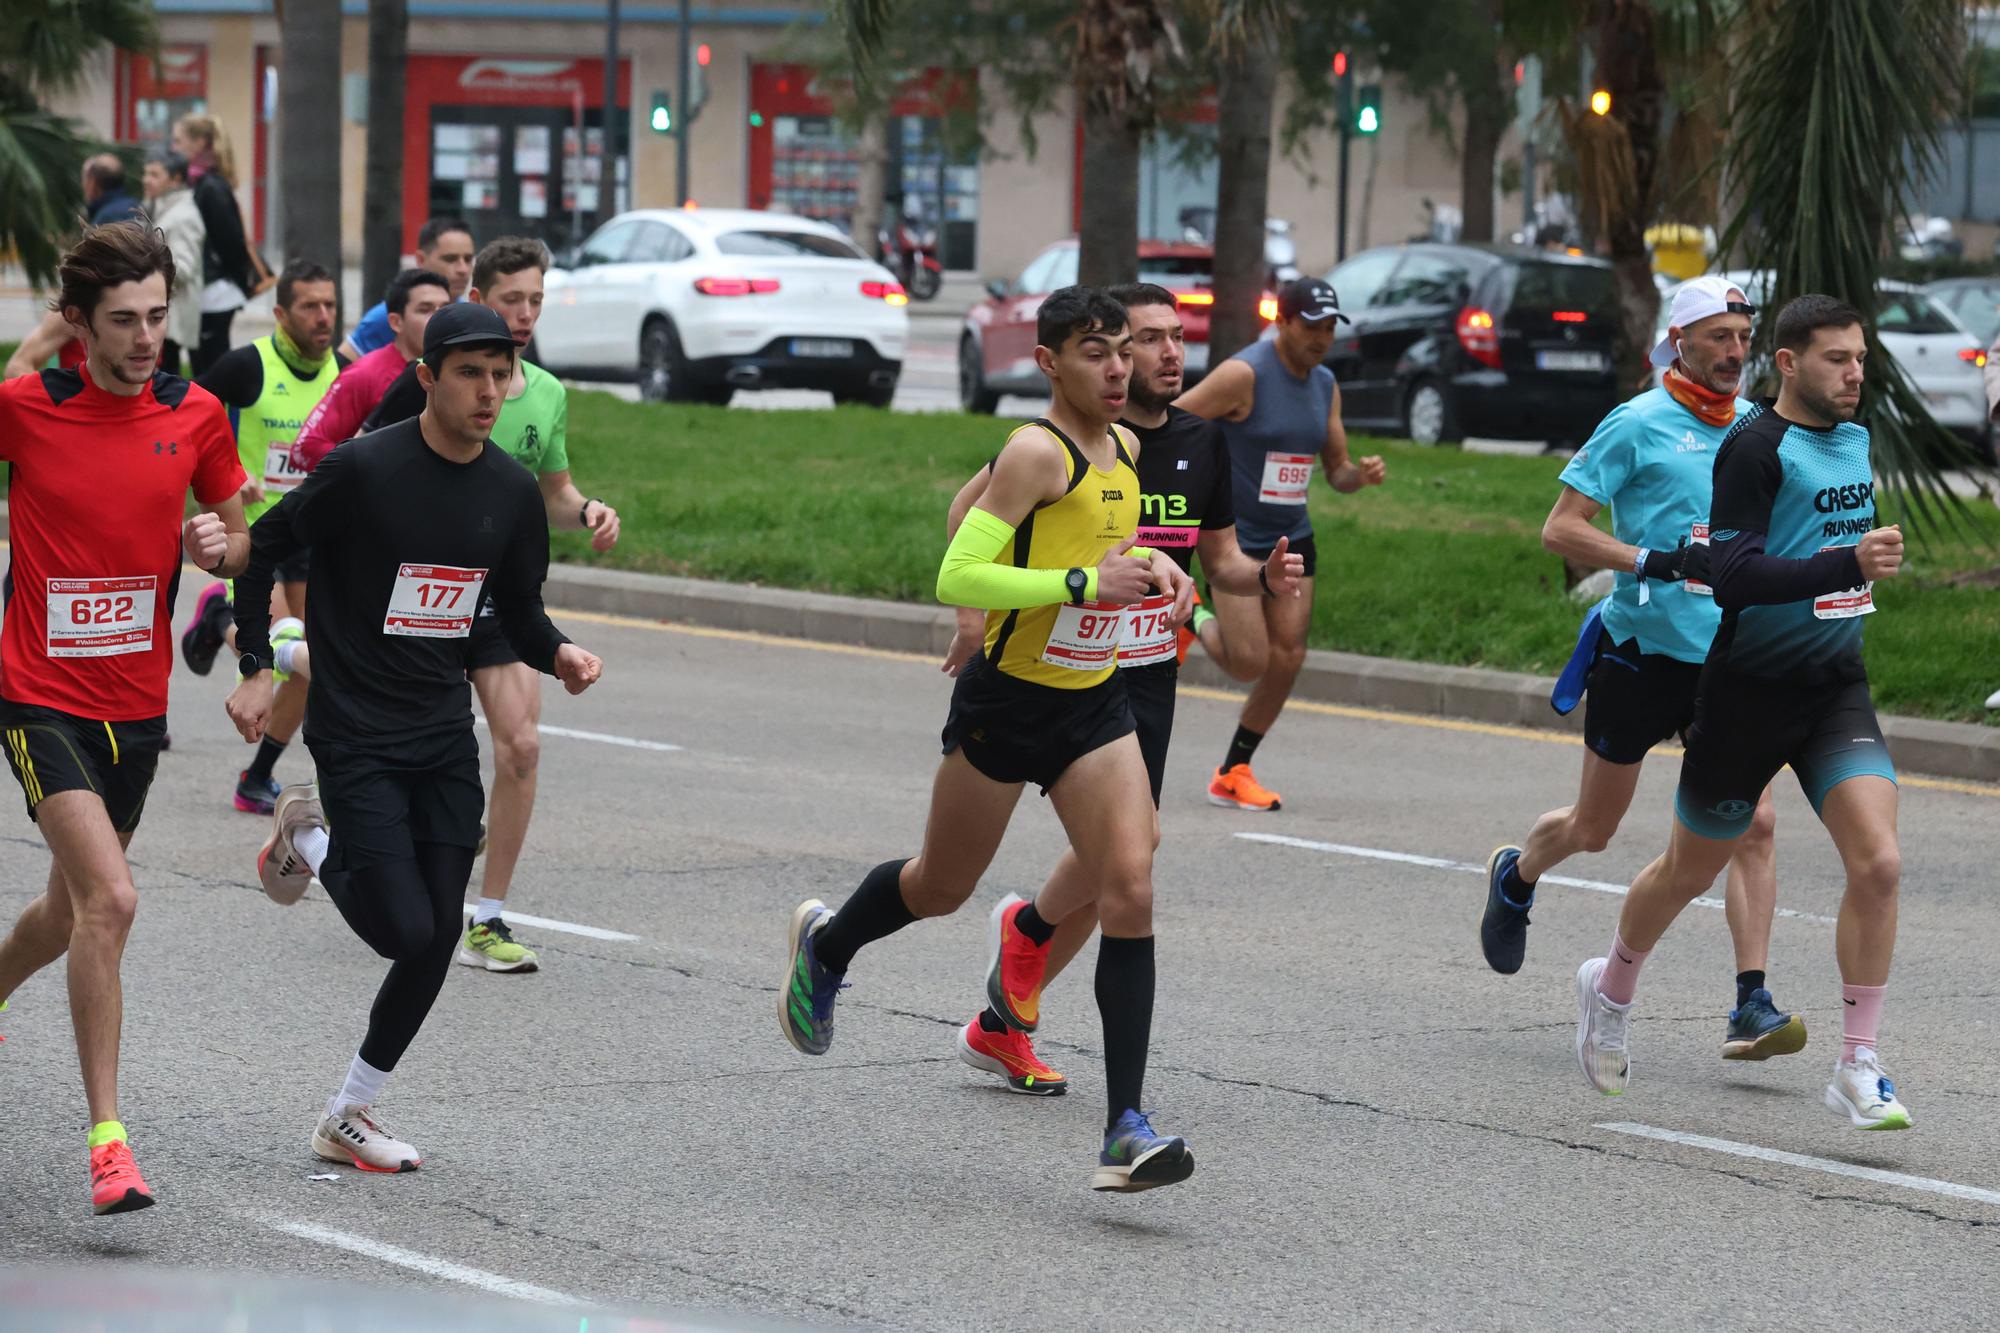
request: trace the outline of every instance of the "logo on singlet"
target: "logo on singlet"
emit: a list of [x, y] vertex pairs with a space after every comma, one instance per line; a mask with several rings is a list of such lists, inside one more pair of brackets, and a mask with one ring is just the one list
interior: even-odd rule
[[1112, 489], [1105, 489], [1101, 492], [1103, 501], [1107, 503], [1115, 502], [1119, 502], [1123, 500], [1122, 490]]

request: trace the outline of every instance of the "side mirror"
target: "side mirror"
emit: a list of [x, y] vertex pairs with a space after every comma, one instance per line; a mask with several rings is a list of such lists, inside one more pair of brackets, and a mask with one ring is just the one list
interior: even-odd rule
[[986, 292], [997, 300], [1006, 300], [1009, 295], [1009, 284], [1003, 279], [988, 279], [983, 286]]

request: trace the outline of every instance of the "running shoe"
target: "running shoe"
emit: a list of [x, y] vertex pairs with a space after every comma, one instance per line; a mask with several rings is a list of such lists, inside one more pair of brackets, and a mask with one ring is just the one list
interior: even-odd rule
[[1049, 943], [1037, 944], [1015, 929], [1015, 918], [1028, 903], [1017, 895], [1009, 894], [997, 904], [990, 917], [990, 962], [986, 990], [989, 1005], [1007, 1025], [1025, 1034], [1035, 1031], [1039, 1018], [1039, 999], [1048, 963]]
[[970, 1067], [1002, 1076], [1011, 1092], [1043, 1097], [1064, 1095], [1067, 1088], [1066, 1078], [1036, 1057], [1029, 1037], [1010, 1028], [998, 1034], [987, 1032], [976, 1019], [958, 1030], [955, 1044], [960, 1059]]
[[1629, 1070], [1627, 1038], [1631, 1004], [1615, 1004], [1598, 993], [1598, 983], [1608, 960], [1596, 957], [1586, 961], [1579, 969], [1576, 980], [1579, 1012], [1575, 1049], [1579, 1067], [1594, 1088], [1608, 1096], [1619, 1096], [1625, 1091]]
[[1207, 791], [1209, 802], [1214, 805], [1249, 811], [1277, 811], [1282, 808], [1279, 796], [1258, 784], [1248, 764], [1238, 764], [1225, 772], [1220, 770], [1213, 775]]
[[496, 917], [484, 923], [475, 923], [469, 927], [456, 954], [458, 964], [504, 973], [537, 971], [539, 966], [538, 956], [534, 951], [517, 942], [503, 919]]
[[193, 617], [182, 634], [180, 641], [183, 658], [190, 670], [199, 675], [208, 675], [225, 642], [224, 631], [230, 622], [231, 610], [225, 583], [218, 581], [205, 588], [197, 601]]
[[1723, 1059], [1761, 1061], [1773, 1056], [1792, 1054], [1803, 1050], [1807, 1042], [1806, 1026], [1800, 1017], [1778, 1011], [1769, 989], [1760, 988], [1753, 991], [1746, 1001], [1730, 1013], [1722, 1055]]
[[313, 1135], [312, 1152], [322, 1160], [351, 1165], [366, 1172], [397, 1173], [416, 1170], [421, 1164], [421, 1156], [414, 1147], [397, 1139], [368, 1106], [343, 1106], [322, 1120]]
[[1194, 1158], [1183, 1138], [1156, 1134], [1146, 1113], [1126, 1110], [1105, 1138], [1098, 1165], [1091, 1180], [1091, 1188], [1098, 1191], [1138, 1192], [1188, 1180], [1194, 1169]]
[[1824, 1102], [1833, 1111], [1846, 1115], [1855, 1128], [1871, 1131], [1908, 1129], [1912, 1123], [1908, 1110], [1898, 1099], [1894, 1085], [1881, 1067], [1877, 1054], [1871, 1047], [1859, 1047], [1854, 1060], [1837, 1063], [1833, 1079], [1825, 1089]]
[[137, 1168], [126, 1141], [119, 1138], [90, 1149], [93, 1211], [97, 1216], [141, 1210], [153, 1206], [156, 1200]]
[[240, 773], [234, 796], [234, 805], [237, 810], [246, 813], [265, 816], [272, 814], [282, 788], [274, 778], [254, 778], [247, 769]]
[[833, 1034], [833, 1011], [838, 991], [844, 988], [841, 974], [822, 968], [813, 952], [813, 938], [834, 914], [820, 900], [811, 899], [801, 903], [792, 916], [787, 980], [780, 990], [781, 1027], [787, 1040], [803, 1054], [822, 1055], [830, 1048]]
[[1502, 888], [1508, 872], [1519, 860], [1521, 847], [1504, 845], [1493, 850], [1487, 865], [1489, 891], [1480, 927], [1480, 940], [1485, 959], [1494, 971], [1508, 976], [1518, 972], [1524, 959], [1526, 934], [1534, 895], [1531, 889], [1527, 904], [1518, 904], [1507, 898]]
[[297, 851], [294, 837], [305, 828], [325, 828], [325, 818], [315, 782], [283, 787], [275, 803], [273, 814], [274, 831], [260, 851], [257, 864], [260, 882], [268, 897], [281, 905], [290, 905], [296, 902], [315, 881], [312, 868]]

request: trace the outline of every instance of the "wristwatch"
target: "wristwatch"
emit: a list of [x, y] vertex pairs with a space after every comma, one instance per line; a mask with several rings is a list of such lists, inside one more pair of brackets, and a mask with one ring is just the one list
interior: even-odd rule
[[1088, 585], [1087, 573], [1081, 568], [1073, 567], [1068, 570], [1065, 580], [1069, 593], [1070, 604], [1081, 605], [1085, 602], [1085, 591]]
[[244, 652], [239, 656], [238, 669], [240, 677], [247, 679], [262, 671], [274, 670], [274, 661], [268, 657], [262, 657], [252, 652]]

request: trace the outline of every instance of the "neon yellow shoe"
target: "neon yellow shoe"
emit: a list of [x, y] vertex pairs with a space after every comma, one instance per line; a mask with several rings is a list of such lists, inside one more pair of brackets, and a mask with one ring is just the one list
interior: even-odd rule
[[497, 918], [470, 926], [456, 955], [456, 961], [462, 965], [503, 973], [536, 971], [539, 967], [538, 956], [534, 951], [515, 941], [503, 919]]

